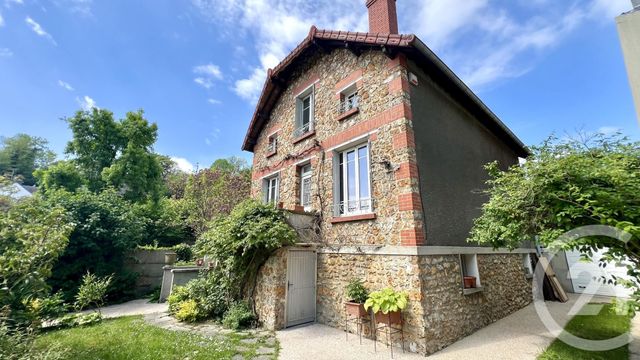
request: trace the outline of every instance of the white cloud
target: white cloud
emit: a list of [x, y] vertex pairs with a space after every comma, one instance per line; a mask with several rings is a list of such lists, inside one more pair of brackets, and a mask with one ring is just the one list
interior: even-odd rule
[[[612, 21], [612, 17], [631, 8], [628, 0], [577, 0], [562, 2], [547, 0], [523, 0], [511, 1], [489, 0], [468, 0], [459, 6], [453, 6], [451, 0], [405, 0], [397, 3], [401, 32], [416, 34], [446, 62], [466, 83], [477, 89], [508, 79], [521, 76], [534, 68], [539, 60], [551, 51], [579, 26], [589, 22]], [[290, 52], [307, 34], [312, 23], [323, 29], [367, 31], [367, 11], [363, 0], [343, 0], [338, 7], [333, 0], [317, 0], [312, 2], [300, 0], [192, 0], [192, 4], [204, 18], [223, 27], [222, 35], [237, 40], [251, 40], [254, 44], [255, 56], [236, 54], [241, 67], [239, 73], [245, 74], [233, 82], [233, 89], [237, 95], [252, 102], [256, 101], [264, 84], [267, 69], [272, 68]], [[202, 85], [212, 86], [203, 76]], [[253, 64], [245, 62], [254, 57]]]
[[210, 63], [203, 65], [195, 66], [193, 69], [193, 73], [200, 76], [194, 78], [194, 82], [208, 89], [214, 85], [214, 80], [223, 80], [223, 75], [219, 67], [219, 66]]
[[83, 110], [88, 111], [92, 109], [93, 108], [98, 108], [94, 99], [86, 95], [84, 97], [80, 98], [76, 98], [76, 100]]
[[64, 81], [60, 80], [58, 80], [58, 85], [65, 89], [69, 91], [74, 91], [74, 88], [68, 83]]
[[219, 128], [215, 128], [212, 132], [210, 132], [209, 136], [205, 138], [205, 143], [206, 145], [210, 145], [214, 142], [213, 141], [219, 138], [221, 131]]
[[52, 44], [57, 45], [56, 41], [54, 40], [52, 36], [43, 29], [42, 26], [30, 17], [26, 17], [25, 21], [37, 35], [45, 38], [52, 42]]
[[22, 5], [24, 4], [23, 0], [5, 0], [5, 6], [6, 8], [10, 8], [12, 4]]
[[3, 19], [1, 12], [0, 15], [0, 27], [5, 26], [5, 24], [4, 17]]
[[210, 98], [206, 100], [208, 101], [207, 102], [214, 105], [217, 105], [222, 103], [223, 102], [217, 99]]
[[175, 163], [178, 168], [179, 169], [184, 172], [193, 172], [195, 168], [193, 164], [186, 159], [181, 157], [180, 157], [173, 156], [169, 158]]
[[599, 128], [598, 128], [597, 132], [606, 135], [613, 135], [617, 133], [622, 132], [622, 128], [613, 126], [604, 126]]
[[13, 52], [8, 48], [0, 48], [0, 57], [9, 57], [13, 56]]

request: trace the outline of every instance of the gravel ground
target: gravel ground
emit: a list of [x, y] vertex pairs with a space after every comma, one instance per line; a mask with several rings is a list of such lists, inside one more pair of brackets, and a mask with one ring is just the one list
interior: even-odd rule
[[[432, 360], [467, 359], [481, 360], [516, 359], [520, 360], [533, 359], [549, 345], [554, 339], [540, 320], [533, 305], [530, 305], [464, 338], [427, 358]], [[364, 338], [361, 346], [356, 335], [350, 336], [347, 342], [343, 331], [319, 324], [314, 324], [279, 331], [276, 333], [281, 345], [280, 360], [323, 359], [390, 359], [390, 350], [380, 343], [375, 354], [373, 341]], [[579, 297], [569, 293], [570, 299], [567, 303], [547, 302], [549, 310], [558, 324], [563, 328], [572, 316], [568, 313]], [[396, 359], [412, 359], [425, 358], [416, 354], [402, 354], [399, 348], [393, 351]], [[594, 297], [589, 302], [609, 302], [611, 298], [601, 297]]]

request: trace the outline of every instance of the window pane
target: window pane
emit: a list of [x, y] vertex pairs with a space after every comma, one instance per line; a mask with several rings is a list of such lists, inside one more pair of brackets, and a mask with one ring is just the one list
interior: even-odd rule
[[302, 126], [309, 124], [310, 118], [310, 110], [309, 108], [305, 108], [304, 110], [303, 108], [301, 123]]
[[367, 157], [368, 159], [368, 147], [366, 146], [358, 149], [358, 156], [359, 176], [359, 180], [360, 198], [365, 199], [370, 197], [369, 190], [369, 171]]
[[356, 166], [355, 151], [351, 151], [347, 153], [347, 187], [348, 211], [352, 211], [357, 210], [356, 203], [357, 198], [356, 189]]

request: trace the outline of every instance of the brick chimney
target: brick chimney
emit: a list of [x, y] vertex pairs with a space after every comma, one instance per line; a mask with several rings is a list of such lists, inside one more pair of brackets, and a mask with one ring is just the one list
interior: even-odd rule
[[396, 0], [367, 0], [366, 5], [368, 9], [369, 23], [369, 32], [375, 33], [398, 34], [398, 24], [396, 8]]

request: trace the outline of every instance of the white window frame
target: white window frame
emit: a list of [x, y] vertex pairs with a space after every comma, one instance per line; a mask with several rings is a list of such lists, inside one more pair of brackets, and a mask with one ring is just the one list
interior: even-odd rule
[[[310, 163], [300, 166], [300, 192], [299, 197], [300, 195], [300, 205], [303, 206], [305, 211], [310, 211], [312, 203], [311, 198], [311, 181], [309, 181], [309, 202], [305, 205], [304, 198], [305, 193], [304, 190], [304, 183], [306, 179], [312, 179], [312, 168]], [[308, 171], [304, 170], [308, 167]]]
[[359, 91], [355, 82], [341, 91], [340, 92], [340, 100], [338, 112], [340, 114], [349, 111], [353, 109], [357, 109], [359, 107], [360, 99]]
[[276, 132], [268, 136], [268, 140], [267, 149], [268, 149], [267, 153], [271, 154], [277, 152], [278, 138], [278, 132]]
[[[278, 174], [264, 178], [263, 183], [264, 181], [264, 199], [265, 203], [271, 203], [276, 204], [279, 200], [279, 187], [280, 183], [279, 178], [279, 174]], [[271, 187], [273, 183], [275, 190], [272, 199]]]
[[[309, 87], [296, 96], [296, 109], [295, 122], [294, 137], [299, 137], [310, 132], [314, 131], [315, 123], [315, 95], [314, 84]], [[309, 122], [307, 130], [304, 129], [306, 125], [303, 125], [303, 104], [305, 99], [309, 98]]]
[[[337, 151], [336, 152], [336, 170], [334, 175], [337, 180], [335, 199], [336, 208], [334, 213], [339, 216], [349, 216], [373, 213], [373, 205], [371, 179], [371, 166], [370, 142], [365, 142]], [[347, 158], [347, 154], [353, 151], [355, 155], [356, 163], [354, 167], [355, 171], [354, 179], [355, 183], [355, 190], [356, 196], [355, 200], [357, 204], [356, 209], [350, 211], [348, 189], [348, 181], [349, 175], [347, 171], [348, 163]], [[366, 198], [361, 198], [360, 179], [360, 168], [358, 160], [358, 150], [366, 147], [366, 160], [367, 162], [366, 167], [368, 171], [368, 180], [366, 183], [369, 196]], [[343, 164], [339, 163], [341, 153], [343, 158]], [[340, 201], [340, 189], [344, 198]], [[340, 166], [342, 166], [342, 176], [340, 176]], [[363, 201], [368, 202], [368, 205], [363, 206]]]

